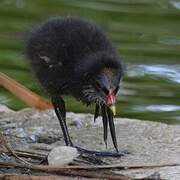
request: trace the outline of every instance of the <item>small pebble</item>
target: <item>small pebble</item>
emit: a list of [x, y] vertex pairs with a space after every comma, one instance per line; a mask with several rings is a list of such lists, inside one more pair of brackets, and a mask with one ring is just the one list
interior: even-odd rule
[[72, 121], [70, 125], [80, 127], [82, 126], [82, 122], [80, 121]]
[[58, 146], [51, 150], [51, 151], [48, 156], [48, 161], [49, 165], [66, 165], [73, 161], [79, 154], [78, 155], [77, 149], [72, 147], [66, 146]]

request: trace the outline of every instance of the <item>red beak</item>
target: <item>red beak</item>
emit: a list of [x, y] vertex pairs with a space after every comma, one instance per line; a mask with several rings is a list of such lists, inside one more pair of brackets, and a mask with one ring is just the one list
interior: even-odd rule
[[116, 114], [115, 103], [115, 96], [114, 89], [111, 88], [109, 91], [109, 93], [106, 97], [106, 102], [114, 115]]

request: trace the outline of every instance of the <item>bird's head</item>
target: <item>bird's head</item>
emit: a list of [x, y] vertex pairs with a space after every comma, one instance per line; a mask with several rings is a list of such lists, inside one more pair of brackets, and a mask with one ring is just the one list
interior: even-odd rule
[[115, 96], [117, 93], [119, 89], [120, 78], [121, 76], [120, 72], [117, 71], [120, 70], [115, 68], [109, 67], [104, 67], [99, 75], [96, 77], [94, 82], [93, 85], [97, 92], [100, 97], [100, 99], [102, 98], [104, 103], [110, 108], [114, 115], [116, 114], [115, 103]]
[[105, 104], [110, 108], [114, 115], [115, 115], [116, 112], [115, 107], [115, 96], [117, 93], [119, 89], [119, 85], [122, 73], [122, 67], [120, 63], [119, 57], [107, 54], [108, 53], [100, 53], [95, 56], [87, 61], [86, 62], [85, 81], [86, 86], [83, 86], [83, 97], [82, 99], [86, 102], [90, 103], [95, 102], [95, 103], [100, 105]]

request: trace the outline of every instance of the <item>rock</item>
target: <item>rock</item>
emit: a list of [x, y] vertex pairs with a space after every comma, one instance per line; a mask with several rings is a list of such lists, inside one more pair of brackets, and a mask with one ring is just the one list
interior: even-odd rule
[[48, 161], [49, 165], [66, 165], [73, 161], [73, 159], [77, 157], [79, 155], [76, 148], [71, 147], [67, 146], [59, 146], [52, 149], [53, 150], [49, 153], [48, 157]]
[[80, 121], [73, 121], [69, 124], [72, 126], [81, 127], [82, 126], [82, 122]]
[[10, 109], [4, 105], [0, 104], [0, 114], [2, 114], [14, 112], [14, 111]]
[[[103, 160], [111, 164], [120, 164], [125, 166], [163, 164], [176, 164], [180, 162], [180, 125], [170, 125], [162, 123], [125, 118], [114, 118], [115, 122], [118, 146], [120, 150], [130, 150], [132, 153], [120, 158], [103, 158]], [[5, 136], [8, 143], [14, 149], [18, 149], [47, 155], [50, 150], [56, 147], [63, 146], [64, 144], [63, 134], [56, 116], [54, 110], [47, 110], [43, 111], [32, 109], [27, 111], [19, 112], [12, 111], [3, 106], [0, 106], [0, 127]], [[67, 114], [67, 123], [73, 143], [83, 148], [90, 150], [105, 151], [115, 151], [109, 134], [108, 138], [108, 150], [103, 143], [103, 125], [101, 117], [98, 118], [94, 124], [93, 115], [89, 114], [81, 114], [69, 112]], [[175, 180], [180, 180], [180, 166], [168, 167], [156, 168], [149, 168], [129, 169], [118, 171], [120, 173], [133, 178], [144, 178], [158, 173], [162, 179]], [[27, 169], [24, 173], [23, 168], [17, 172], [17, 168], [6, 168], [0, 167], [0, 174], [14, 173], [19, 174], [27, 173]], [[79, 128], [75, 126], [69, 126], [74, 121], [79, 121], [83, 125]], [[35, 175], [39, 175], [37, 171], [31, 171], [31, 174]], [[50, 144], [46, 144], [50, 136], [53, 141], [50, 140]], [[4, 157], [0, 155], [0, 161], [5, 161]], [[43, 141], [38, 142], [39, 138], [43, 137]], [[13, 157], [9, 156], [9, 160], [13, 161]], [[57, 153], [57, 157], [59, 157], [61, 153]], [[35, 163], [37, 163], [34, 159]]]

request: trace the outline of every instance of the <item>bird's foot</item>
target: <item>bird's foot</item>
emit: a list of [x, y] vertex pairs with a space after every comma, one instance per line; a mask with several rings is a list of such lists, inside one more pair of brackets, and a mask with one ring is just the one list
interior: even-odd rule
[[118, 150], [118, 153], [117, 151], [115, 152], [101, 151], [103, 152], [97, 151], [93, 151], [87, 150], [83, 148], [76, 146], [72, 146], [77, 149], [80, 154], [89, 154], [94, 156], [105, 157], [119, 157], [123, 156], [127, 154], [130, 154], [131, 152], [127, 150]]
[[[103, 165], [107, 165], [109, 164], [98, 157], [118, 157], [116, 158], [123, 156], [127, 154], [130, 154], [131, 152], [127, 150], [119, 150], [118, 152], [114, 152], [102, 151], [104, 152], [97, 151], [93, 151], [87, 150], [83, 148], [76, 146], [73, 145], [72, 147], [76, 148], [80, 155], [79, 158], [84, 160], [85, 163], [90, 164]], [[40, 165], [44, 164], [48, 164], [48, 155], [42, 159], [39, 163]]]

